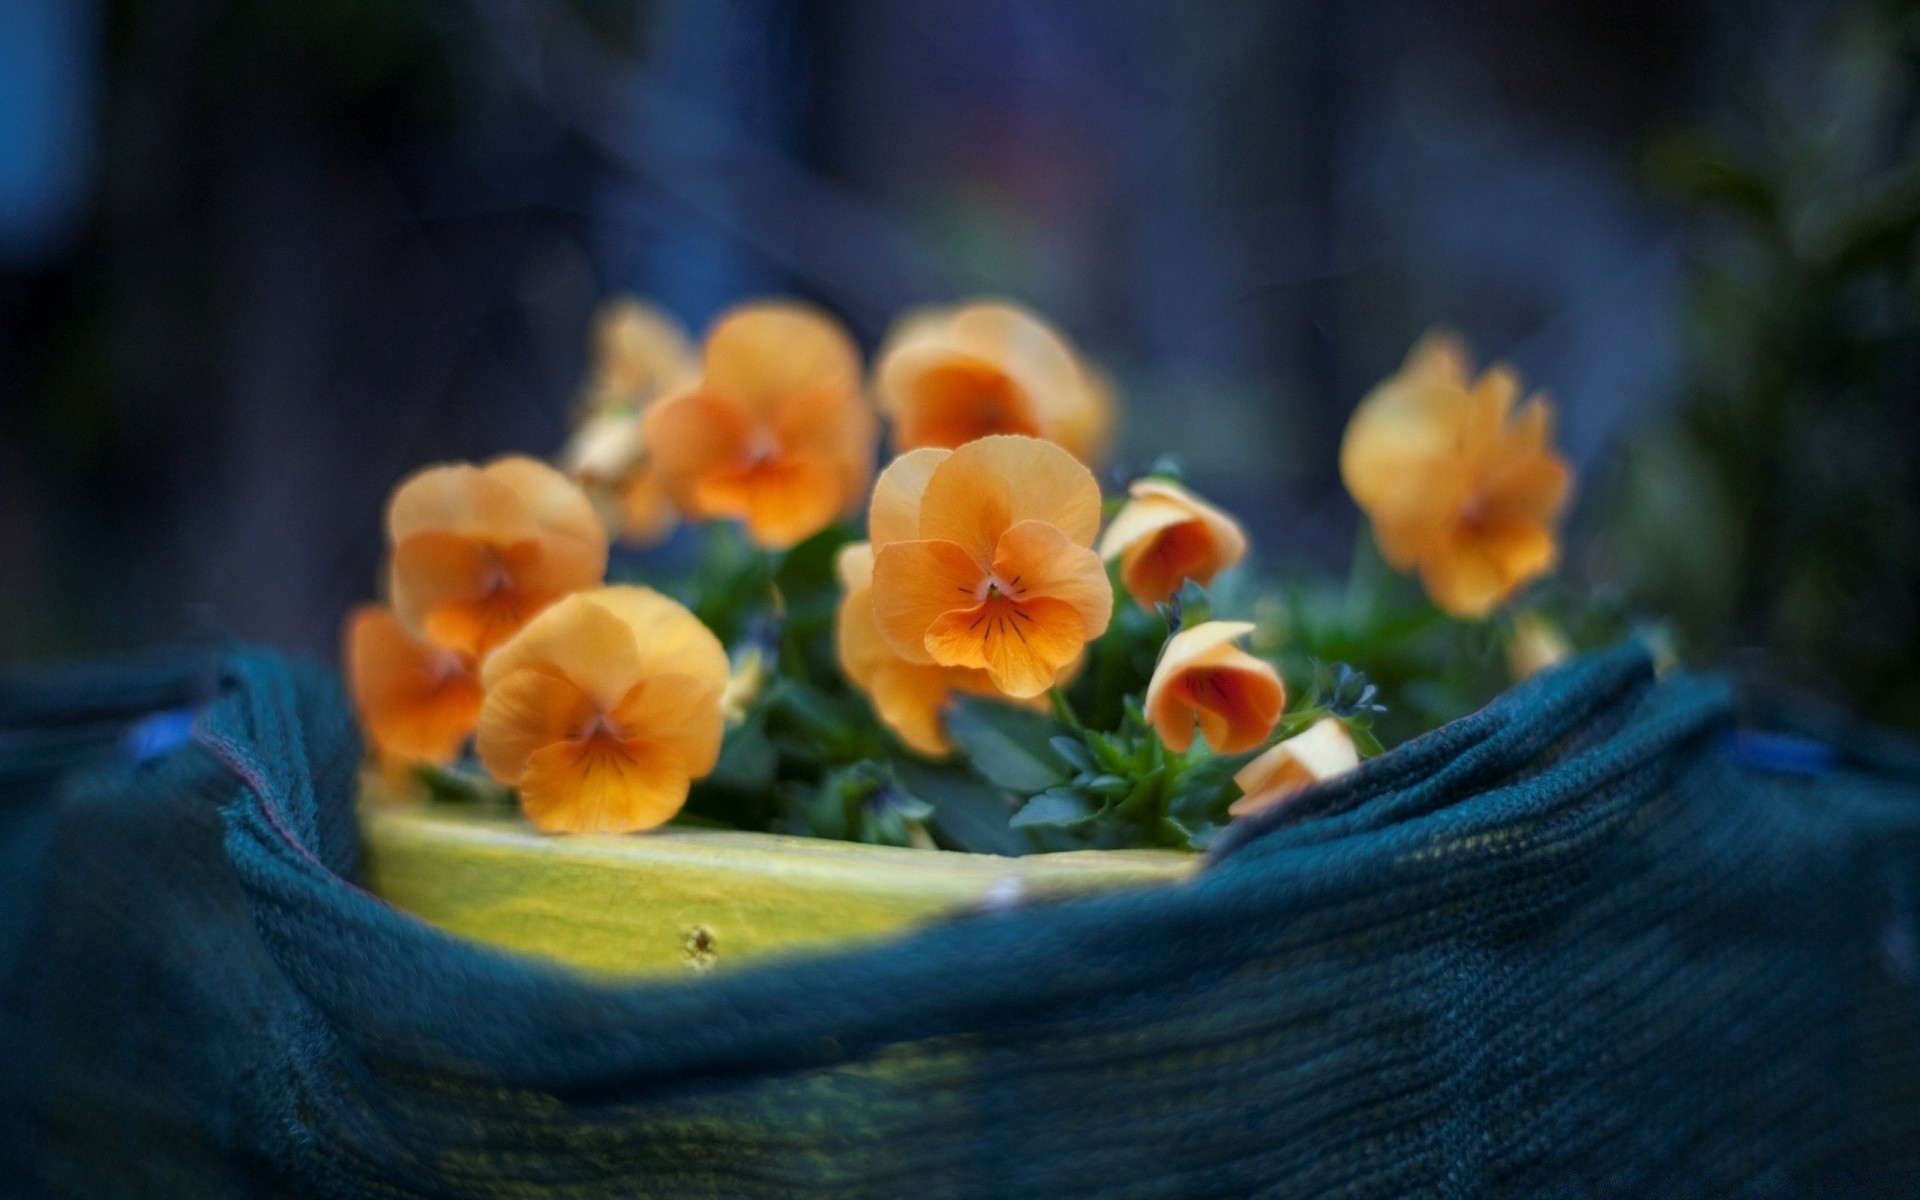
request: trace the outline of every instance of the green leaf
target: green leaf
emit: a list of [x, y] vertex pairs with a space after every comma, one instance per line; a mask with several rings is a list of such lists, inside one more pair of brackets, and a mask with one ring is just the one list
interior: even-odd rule
[[1059, 730], [1057, 724], [1037, 713], [980, 700], [963, 700], [948, 713], [947, 726], [950, 737], [965, 751], [975, 772], [990, 782], [1020, 794], [1032, 794], [1065, 781], [1071, 774], [1067, 763], [1049, 743]]
[[473, 804], [495, 807], [512, 807], [515, 802], [513, 791], [477, 770], [464, 770], [458, 767], [421, 764], [413, 769], [414, 776], [427, 790], [431, 799], [440, 803]]
[[1084, 790], [1090, 791], [1107, 798], [1115, 798], [1126, 795], [1133, 787], [1132, 781], [1121, 776], [1110, 774], [1101, 774], [1078, 785]]
[[1074, 769], [1081, 772], [1093, 772], [1096, 768], [1092, 757], [1085, 745], [1080, 739], [1068, 736], [1057, 736], [1049, 739], [1049, 743], [1056, 753]]
[[1011, 819], [1011, 825], [1017, 828], [1033, 826], [1072, 826], [1091, 819], [1095, 814], [1089, 805], [1075, 793], [1062, 790], [1051, 790], [1031, 798]]
[[929, 824], [941, 843], [962, 851], [1017, 856], [1032, 852], [1032, 844], [1009, 826], [1011, 806], [1004, 792], [959, 769], [902, 760], [895, 763], [896, 778], [913, 795], [934, 805]]
[[727, 732], [716, 766], [708, 777], [717, 786], [740, 791], [754, 791], [770, 787], [775, 779], [779, 764], [778, 755], [766, 735], [762, 718], [757, 716]]

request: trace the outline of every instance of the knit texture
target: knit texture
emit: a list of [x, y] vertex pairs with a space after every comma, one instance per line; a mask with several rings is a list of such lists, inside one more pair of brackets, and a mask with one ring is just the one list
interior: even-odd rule
[[[1192, 882], [957, 917], [889, 942], [674, 981], [611, 985], [445, 935], [357, 888], [353, 798], [360, 743], [332, 673], [255, 649], [61, 673], [0, 684], [0, 1185], [8, 1195], [259, 1197], [1105, 1197], [1915, 1194], [1920, 1184], [1920, 784], [1898, 755], [1749, 753], [1733, 736], [1728, 690], [1710, 677], [1654, 678], [1643, 652], [1629, 647], [1572, 663], [1278, 811], [1235, 827]], [[190, 745], [124, 736], [136, 717], [199, 704]]]

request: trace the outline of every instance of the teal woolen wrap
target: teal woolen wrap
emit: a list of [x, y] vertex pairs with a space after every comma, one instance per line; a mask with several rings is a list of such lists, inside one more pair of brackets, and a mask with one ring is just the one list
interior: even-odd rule
[[[0, 685], [0, 1193], [67, 1196], [1211, 1197], [1604, 1194], [1915, 1194], [1920, 1179], [1920, 778], [1879, 757], [1757, 767], [1737, 747], [1724, 685], [1688, 675], [1656, 682], [1644, 653], [1631, 647], [1578, 660], [1233, 832], [1193, 882], [956, 918], [885, 944], [662, 983], [608, 985], [443, 934], [356, 887], [353, 800], [360, 741], [331, 673], [254, 649], [44, 675]], [[191, 743], [132, 762], [121, 736], [136, 716], [205, 700]]]

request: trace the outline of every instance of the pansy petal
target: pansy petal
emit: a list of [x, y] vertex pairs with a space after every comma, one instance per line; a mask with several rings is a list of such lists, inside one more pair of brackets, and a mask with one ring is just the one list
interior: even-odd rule
[[996, 687], [1016, 699], [1039, 695], [1051, 687], [1062, 666], [1077, 656], [1089, 635], [1082, 615], [1073, 605], [1049, 596], [1011, 604], [997, 600], [971, 608], [945, 613], [926, 631], [926, 647], [935, 661], [950, 666], [985, 669]]
[[615, 585], [584, 594], [586, 600], [617, 617], [630, 632], [637, 659], [632, 671], [636, 675], [685, 674], [716, 691], [725, 686], [731, 668], [725, 647], [711, 630], [684, 606], [649, 588], [629, 585]]
[[478, 679], [455, 654], [416, 638], [387, 607], [366, 604], [355, 609], [347, 621], [344, 651], [345, 672], [364, 731], [384, 756], [404, 761], [443, 763], [451, 761], [473, 730], [482, 701]]
[[617, 834], [651, 829], [670, 819], [685, 803], [692, 775], [670, 748], [645, 745], [622, 745], [603, 737], [580, 742], [561, 742], [546, 746], [531, 756], [519, 785], [522, 808], [537, 827], [550, 832]]
[[929, 628], [945, 614], [956, 609], [970, 609], [979, 602], [978, 590], [987, 571], [959, 546], [951, 541], [904, 541], [882, 546], [875, 555], [873, 581], [873, 616], [883, 637], [896, 654], [910, 663], [933, 663], [925, 644]]
[[874, 487], [868, 519], [870, 541], [876, 548], [894, 541], [919, 540], [921, 501], [934, 470], [952, 454], [950, 449], [929, 447], [907, 451], [895, 458], [881, 473]]
[[1193, 514], [1184, 506], [1170, 498], [1158, 495], [1143, 497], [1135, 495], [1109, 523], [1099, 542], [1098, 553], [1102, 559], [1111, 559], [1164, 529], [1194, 519]]
[[618, 739], [625, 743], [641, 743], [669, 748], [693, 777], [703, 776], [713, 769], [720, 751], [725, 724], [719, 700], [720, 690], [709, 681], [678, 672], [647, 674], [608, 712], [608, 721]]
[[1098, 533], [1102, 507], [1099, 486], [1090, 471], [1069, 453], [1054, 444], [1030, 438], [1006, 436], [985, 438], [960, 447], [934, 469], [921, 502], [920, 536], [957, 543], [984, 565], [990, 564], [1001, 535], [1018, 522], [1036, 520], [1057, 526], [1074, 543], [1089, 547]]
[[787, 549], [831, 524], [843, 507], [843, 479], [832, 461], [795, 455], [771, 458], [739, 467], [713, 469], [696, 482], [690, 503], [693, 510], [712, 516], [726, 516], [741, 520], [756, 543], [772, 549]]
[[536, 615], [486, 659], [482, 669], [483, 679], [490, 694], [498, 681], [523, 668], [539, 668], [567, 678], [603, 713], [619, 700], [640, 673], [641, 664], [633, 627], [595, 600], [595, 593], [578, 593], [554, 603]]
[[762, 419], [769, 419], [796, 396], [817, 390], [857, 395], [860, 379], [859, 352], [840, 325], [820, 310], [801, 304], [786, 302], [758, 302], [738, 307], [720, 318], [705, 343], [703, 388], [724, 397]]
[[1041, 521], [1022, 521], [1008, 530], [995, 550], [994, 573], [1015, 600], [1024, 605], [1030, 598], [1045, 597], [1063, 601], [1075, 609], [1084, 624], [1083, 642], [1102, 635], [1110, 622], [1113, 602], [1111, 584], [1098, 555], [1084, 545], [1073, 543], [1057, 526]]
[[416, 632], [423, 631], [427, 615], [438, 605], [484, 594], [498, 568], [498, 555], [471, 537], [444, 530], [428, 530], [414, 534], [394, 544], [390, 554], [388, 595], [400, 619]]
[[1303, 732], [1286, 739], [1246, 764], [1233, 778], [1244, 794], [1229, 806], [1229, 815], [1239, 817], [1270, 808], [1305, 787], [1350, 771], [1359, 765], [1358, 751], [1345, 725], [1335, 717], [1323, 717]]
[[581, 689], [555, 672], [534, 668], [519, 668], [507, 673], [490, 675], [478, 722], [476, 751], [491, 776], [510, 785], [518, 784], [531, 757], [548, 746], [579, 737], [597, 716], [597, 709]]
[[640, 433], [649, 449], [663, 490], [682, 510], [699, 519], [720, 515], [698, 505], [696, 490], [701, 480], [713, 470], [731, 468], [750, 460], [754, 428], [752, 420], [740, 406], [715, 393], [695, 387], [663, 397], [648, 409]]
[[908, 747], [927, 757], [944, 757], [953, 750], [944, 727], [943, 711], [951, 696], [949, 682], [954, 673], [945, 668], [892, 660], [875, 672], [870, 679], [869, 694], [876, 714], [885, 726]]
[[500, 544], [531, 538], [572, 540], [597, 547], [604, 568], [605, 534], [591, 503], [576, 483], [551, 465], [523, 456], [511, 455], [494, 460], [481, 469], [474, 481], [474, 514], [480, 531]]

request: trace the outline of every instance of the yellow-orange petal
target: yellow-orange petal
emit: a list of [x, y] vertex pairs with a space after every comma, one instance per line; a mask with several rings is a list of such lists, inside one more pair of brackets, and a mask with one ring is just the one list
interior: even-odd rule
[[624, 744], [638, 743], [670, 749], [684, 769], [696, 778], [711, 772], [717, 761], [724, 735], [720, 691], [707, 680], [671, 671], [648, 675], [635, 684], [607, 715], [609, 726]]
[[522, 808], [537, 827], [549, 832], [613, 834], [643, 831], [665, 823], [684, 805], [693, 775], [671, 749], [646, 743], [621, 743], [603, 735], [578, 741], [556, 742], [532, 754], [518, 786]]
[[817, 458], [779, 455], [736, 467], [714, 469], [696, 483], [689, 509], [713, 516], [727, 516], [739, 520], [756, 543], [771, 549], [787, 549], [830, 525], [845, 507], [844, 475], [835, 463]]
[[1423, 555], [1420, 566], [1421, 581], [1434, 602], [1452, 615], [1463, 618], [1484, 617], [1526, 583], [1549, 573], [1557, 562], [1558, 549], [1551, 532], [1542, 525], [1524, 520], [1488, 520], [1472, 524], [1457, 522], [1440, 542]]
[[818, 309], [799, 303], [774, 301], [745, 304], [723, 315], [706, 338], [703, 355], [703, 389], [727, 398], [750, 414], [765, 420], [796, 397], [817, 391], [857, 396], [860, 383], [859, 351], [839, 323]]
[[473, 731], [481, 704], [480, 682], [460, 656], [415, 637], [385, 606], [360, 605], [348, 617], [343, 655], [349, 687], [365, 735], [384, 759], [406, 762], [446, 763], [452, 761]]
[[875, 375], [880, 401], [894, 421], [895, 442], [902, 450], [930, 446], [955, 447], [981, 437], [1003, 434], [1033, 435], [1058, 443], [1087, 462], [1100, 451], [1111, 422], [1111, 388], [1107, 381], [1081, 361], [1058, 332], [1026, 310], [1003, 302], [981, 301], [950, 308], [913, 312], [899, 320], [877, 357]]
[[1284, 710], [1286, 692], [1274, 667], [1238, 648], [1233, 641], [1253, 631], [1252, 623], [1218, 621], [1204, 623], [1177, 633], [1164, 648], [1145, 696], [1145, 712], [1160, 739], [1171, 749], [1183, 752], [1191, 746], [1196, 723], [1216, 753], [1232, 754], [1253, 748], [1268, 736]]
[[995, 687], [1016, 699], [1038, 695], [1050, 688], [1063, 666], [1077, 656], [1087, 640], [1085, 620], [1072, 604], [1048, 596], [1013, 602], [999, 598], [942, 615], [928, 629], [924, 643], [934, 661], [947, 666], [984, 669]]
[[672, 530], [677, 522], [678, 514], [663, 486], [657, 471], [648, 462], [632, 472], [618, 488], [617, 505], [619, 536], [623, 542], [638, 545], [652, 545], [664, 539]]
[[919, 540], [921, 501], [935, 469], [949, 457], [952, 450], [929, 447], [909, 451], [896, 457], [881, 473], [875, 484], [869, 510], [869, 540], [876, 548], [895, 541]]
[[610, 408], [638, 409], [684, 380], [692, 368], [690, 343], [684, 327], [670, 314], [655, 304], [625, 295], [605, 302], [596, 314], [591, 335], [594, 363], [586, 398], [589, 407], [602, 412]]
[[543, 611], [485, 661], [482, 679], [490, 690], [496, 681], [525, 666], [561, 673], [582, 689], [601, 712], [610, 711], [639, 679], [670, 673], [689, 675], [717, 693], [724, 688], [731, 667], [723, 644], [689, 610], [649, 588], [621, 585], [574, 594]]
[[[684, 511], [698, 518], [725, 517], [741, 521], [755, 541], [772, 548], [787, 548], [858, 508], [870, 476], [878, 422], [858, 391], [857, 370], [851, 373], [815, 339], [817, 316], [801, 317], [779, 305], [770, 310], [744, 310], [724, 320], [707, 342], [705, 373], [695, 385], [654, 403], [640, 430], [665, 493]], [[790, 336], [799, 338], [793, 358], [781, 357], [781, 343]]]
[[[1014, 601], [1023, 604], [1033, 598], [1050, 598], [1064, 602], [1076, 611], [1082, 622], [1081, 642], [1090, 641], [1104, 633], [1111, 619], [1114, 594], [1099, 556], [1087, 547], [1073, 542], [1057, 527], [1044, 521], [1022, 521], [1012, 526], [1000, 540], [993, 559], [994, 575]], [[1053, 663], [1056, 670], [1065, 665], [1067, 658]]]
[[1129, 490], [1132, 498], [1111, 523], [1099, 546], [1101, 558], [1122, 557], [1122, 580], [1140, 608], [1149, 608], [1170, 598], [1189, 579], [1203, 586], [1244, 557], [1247, 547], [1246, 535], [1231, 516], [1176, 484], [1164, 480], [1148, 479], [1135, 482]]
[[521, 620], [559, 595], [596, 584], [605, 571], [607, 534], [590, 501], [577, 485], [549, 466], [521, 457], [506, 457], [480, 467], [461, 465], [427, 468], [401, 483], [388, 509], [390, 596], [401, 621], [443, 645], [478, 655], [486, 652]]
[[870, 692], [875, 673], [884, 665], [902, 660], [887, 644], [874, 618], [872, 604], [873, 549], [869, 543], [851, 543], [841, 548], [836, 558], [836, 572], [843, 590], [837, 610], [835, 627], [836, 653], [841, 671], [856, 688]]
[[549, 746], [574, 741], [589, 732], [600, 711], [582, 689], [556, 671], [534, 667], [520, 667], [505, 673], [493, 672], [489, 676], [478, 722], [476, 752], [492, 777], [511, 786], [519, 783], [532, 757]]
[[1100, 529], [1101, 499], [1098, 483], [1086, 467], [1057, 445], [1031, 438], [999, 435], [963, 445], [934, 467], [921, 499], [919, 537], [952, 542], [961, 546], [984, 566], [991, 563], [1002, 534], [1020, 521], [1037, 520], [1056, 526], [1074, 543], [1089, 547]]
[[943, 713], [952, 696], [958, 672], [945, 668], [903, 662], [896, 659], [881, 666], [870, 677], [866, 689], [879, 720], [904, 744], [918, 753], [931, 758], [944, 757], [953, 751], [945, 728]]
[[881, 546], [874, 558], [872, 594], [874, 619], [882, 636], [894, 653], [907, 662], [927, 664], [935, 661], [925, 644], [929, 629], [948, 612], [977, 606], [988, 570], [951, 541], [905, 541]]
[[1359, 762], [1358, 751], [1345, 725], [1335, 717], [1324, 717], [1304, 731], [1281, 742], [1247, 763], [1233, 778], [1243, 794], [1228, 807], [1229, 816], [1242, 817], [1274, 807], [1306, 787], [1356, 768]]

